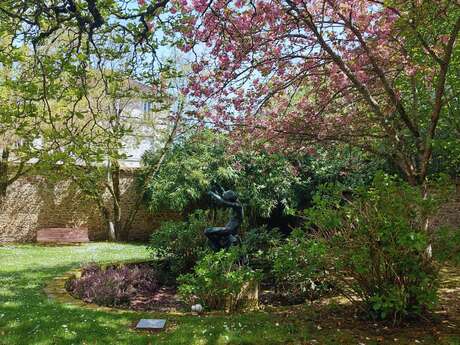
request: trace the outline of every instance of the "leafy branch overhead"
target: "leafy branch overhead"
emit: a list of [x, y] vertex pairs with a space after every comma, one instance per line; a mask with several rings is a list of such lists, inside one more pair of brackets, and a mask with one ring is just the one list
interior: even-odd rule
[[156, 54], [161, 42], [155, 31], [150, 24], [158, 16], [165, 3], [135, 6], [129, 1], [80, 1], [74, 0], [50, 1], [8, 0], [0, 2], [0, 121], [1, 148], [3, 153], [1, 187], [3, 192], [16, 178], [33, 169], [38, 171], [52, 167], [56, 164], [91, 164], [100, 163], [108, 158], [120, 159], [120, 139], [132, 129], [119, 121], [115, 115], [124, 105], [126, 99], [139, 98], [157, 105], [159, 111], [171, 106], [169, 91], [170, 80], [178, 77], [170, 61], [164, 61]]

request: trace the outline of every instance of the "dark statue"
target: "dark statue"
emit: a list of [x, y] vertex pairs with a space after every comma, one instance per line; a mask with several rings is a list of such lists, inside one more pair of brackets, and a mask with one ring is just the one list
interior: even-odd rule
[[230, 190], [224, 191], [222, 187], [220, 187], [222, 196], [214, 192], [210, 191], [208, 193], [216, 203], [224, 207], [232, 209], [232, 213], [229, 222], [223, 227], [210, 227], [205, 230], [204, 234], [209, 239], [211, 248], [215, 251], [218, 251], [222, 249], [227, 249], [232, 246], [239, 244], [240, 241], [238, 235], [238, 231], [243, 220], [243, 209], [242, 204], [238, 201], [236, 193]]

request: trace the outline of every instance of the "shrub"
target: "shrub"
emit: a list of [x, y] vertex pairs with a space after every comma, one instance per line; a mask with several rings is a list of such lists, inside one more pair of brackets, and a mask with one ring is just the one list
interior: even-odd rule
[[[177, 142], [167, 154], [155, 178], [145, 182], [145, 201], [148, 207], [153, 210], [161, 210], [168, 209], [184, 213], [192, 209], [205, 207], [210, 203], [206, 192], [213, 188], [217, 182], [226, 188], [234, 190], [245, 207], [246, 220], [254, 224], [259, 217], [267, 217], [280, 203], [286, 212], [292, 212], [299, 202], [297, 190], [302, 189], [306, 183], [298, 177], [294, 165], [287, 157], [276, 154], [270, 154], [259, 151], [250, 151], [246, 150], [235, 152], [228, 150], [232, 139], [225, 135], [215, 133], [209, 130], [203, 130], [187, 136], [182, 140]], [[143, 159], [146, 166], [155, 166], [158, 161], [158, 152], [154, 150], [146, 153]]]
[[455, 229], [448, 227], [443, 227], [439, 229], [435, 232], [434, 246], [433, 244], [434, 250], [433, 251], [435, 256], [438, 261], [450, 263], [456, 265], [460, 265], [460, 229]]
[[167, 279], [174, 279], [181, 274], [190, 272], [198, 259], [202, 256], [207, 247], [206, 237], [203, 235], [205, 228], [210, 225], [207, 220], [207, 212], [198, 210], [189, 217], [188, 221], [172, 221], [164, 222], [161, 227], [152, 234], [148, 245], [152, 258], [160, 262], [162, 266], [162, 270], [167, 274]]
[[160, 288], [153, 269], [149, 265], [114, 266], [104, 269], [94, 264], [92, 264], [85, 267], [80, 278], [71, 279], [67, 283], [66, 288], [72, 295], [89, 303], [94, 303], [107, 306], [124, 306], [129, 305], [134, 296], [145, 293], [154, 293]]
[[344, 294], [351, 299], [357, 297], [364, 302], [366, 312], [372, 317], [384, 319], [391, 318], [396, 321], [405, 317], [418, 315], [435, 305], [438, 285], [438, 272], [435, 262], [427, 253], [427, 248], [431, 242], [430, 233], [425, 227], [426, 219], [436, 211], [439, 200], [434, 195], [424, 198], [419, 188], [411, 186], [397, 179], [380, 173], [374, 180], [372, 187], [366, 190], [357, 190], [351, 201], [343, 201], [343, 188], [329, 188], [327, 193], [315, 196], [316, 206], [306, 212], [312, 223], [316, 225], [318, 235], [328, 239], [329, 256], [334, 259], [334, 276], [340, 281]]
[[188, 303], [193, 303], [198, 302], [204, 305], [206, 309], [232, 311], [248, 307], [252, 307], [251, 303], [257, 303], [257, 295], [250, 296], [257, 288], [257, 284], [260, 279], [260, 274], [249, 267], [245, 265], [240, 265], [241, 257], [245, 256], [240, 247], [234, 247], [227, 251], [222, 250], [216, 253], [209, 253], [200, 260], [195, 267], [193, 273], [180, 276], [177, 280], [180, 282], [179, 293]]
[[330, 283], [328, 280], [328, 275], [326, 255], [326, 244], [322, 241], [312, 239], [299, 229], [295, 229], [285, 243], [275, 249], [273, 256], [273, 273], [277, 290], [289, 296], [300, 301], [306, 298], [313, 300], [318, 298], [330, 290]]

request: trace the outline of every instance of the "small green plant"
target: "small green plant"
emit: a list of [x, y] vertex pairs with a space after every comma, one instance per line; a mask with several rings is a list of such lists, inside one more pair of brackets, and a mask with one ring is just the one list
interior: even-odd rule
[[260, 273], [241, 263], [244, 253], [241, 248], [235, 247], [227, 251], [223, 250], [215, 253], [210, 253], [203, 257], [195, 266], [193, 273], [183, 275], [178, 278], [180, 284], [179, 289], [179, 293], [185, 301], [191, 304], [197, 302], [203, 304], [208, 310], [222, 310], [233, 311], [241, 309], [252, 308], [257, 306], [258, 294], [258, 283], [260, 279]]
[[206, 211], [198, 210], [189, 216], [187, 221], [170, 221], [163, 223], [159, 229], [152, 233], [148, 246], [152, 259], [156, 260], [163, 266], [161, 271], [166, 275], [165, 279], [174, 279], [181, 274], [190, 272], [199, 258], [203, 255], [207, 248], [206, 239], [203, 233], [208, 224]]

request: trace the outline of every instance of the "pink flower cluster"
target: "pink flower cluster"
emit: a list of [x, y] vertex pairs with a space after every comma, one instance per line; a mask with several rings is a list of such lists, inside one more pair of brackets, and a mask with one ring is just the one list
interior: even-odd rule
[[369, 106], [363, 100], [363, 89], [390, 115], [394, 110], [385, 92], [382, 76], [393, 85], [398, 78], [421, 75], [422, 67], [405, 48], [405, 39], [398, 24], [403, 15], [379, 2], [364, 0], [297, 0], [286, 2], [271, 0], [214, 0], [174, 0], [173, 4], [178, 11], [182, 36], [185, 42], [181, 47], [185, 53], [196, 47], [196, 60], [192, 65], [188, 85], [182, 92], [189, 95], [201, 119], [212, 122], [218, 127], [234, 130], [233, 134], [243, 141], [247, 138], [252, 142], [263, 142], [270, 148], [302, 148], [311, 153], [309, 142], [340, 140], [347, 133], [358, 133], [373, 130], [369, 122]]

